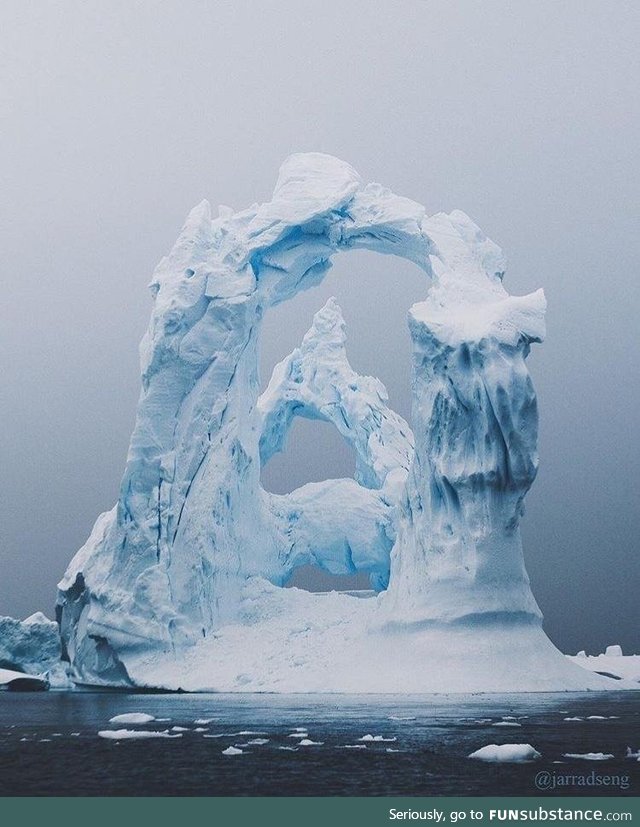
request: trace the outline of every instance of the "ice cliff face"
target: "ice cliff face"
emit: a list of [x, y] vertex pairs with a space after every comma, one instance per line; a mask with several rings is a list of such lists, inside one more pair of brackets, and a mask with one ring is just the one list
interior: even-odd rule
[[[542, 662], [553, 649], [543, 635], [522, 562], [517, 522], [537, 465], [535, 398], [524, 363], [530, 343], [543, 339], [544, 296], [509, 297], [502, 285], [504, 266], [499, 249], [462, 213], [426, 217], [422, 206], [375, 184], [364, 185], [350, 165], [324, 154], [292, 155], [283, 166], [271, 201], [237, 213], [223, 207], [213, 219], [206, 201], [192, 211], [171, 253], [159, 263], [151, 283], [155, 306], [141, 347], [142, 391], [117, 505], [99, 518], [88, 541], [72, 561], [59, 587], [58, 614], [66, 653], [78, 681], [94, 684], [211, 688], [343, 689], [372, 691], [386, 686], [378, 670], [358, 670], [356, 659], [376, 661], [376, 649], [397, 661], [400, 691], [427, 689], [434, 664], [413, 680], [412, 642], [380, 633], [395, 623], [410, 631], [424, 623], [496, 616], [529, 624], [528, 651], [540, 634]], [[320, 282], [336, 251], [365, 248], [410, 259], [433, 281], [427, 300], [411, 310], [410, 329], [414, 344], [414, 454], [412, 430], [386, 406], [386, 392], [377, 380], [356, 375], [346, 359], [343, 319], [332, 301], [319, 312], [300, 347], [276, 367], [266, 392], [259, 398], [258, 349], [262, 318], [269, 308]], [[283, 445], [295, 415], [331, 421], [357, 453], [356, 479], [309, 484], [283, 497], [262, 490], [259, 470]], [[381, 597], [368, 601], [345, 597], [326, 601], [280, 588], [295, 566], [312, 561], [332, 572], [367, 571]], [[348, 638], [353, 642], [344, 665], [367, 677], [364, 684], [337, 669], [337, 643]], [[563, 662], [547, 687], [562, 683], [562, 670], [574, 668]], [[416, 652], [449, 645], [423, 639]], [[303, 637], [306, 647], [283, 663], [281, 653], [294, 652]], [[507, 672], [500, 688], [520, 686]], [[279, 679], [269, 679], [268, 670], [282, 669]]]

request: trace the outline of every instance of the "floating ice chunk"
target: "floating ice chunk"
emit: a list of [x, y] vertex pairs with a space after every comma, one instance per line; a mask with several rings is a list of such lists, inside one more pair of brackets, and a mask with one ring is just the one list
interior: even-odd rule
[[49, 688], [49, 683], [47, 679], [39, 676], [9, 669], [0, 668], [0, 687], [7, 688], [17, 689], [21, 687], [25, 689], [34, 690], [45, 690]]
[[607, 718], [606, 716], [596, 715], [589, 715], [591, 716], [587, 716], [587, 720], [606, 720]]
[[215, 721], [217, 719], [213, 718], [199, 718], [194, 721], [194, 724], [199, 726], [206, 725]]
[[385, 750], [387, 753], [398, 753], [402, 752], [402, 750], [394, 748], [387, 747]]
[[563, 720], [567, 722], [582, 722], [584, 718], [577, 716], [573, 716], [575, 717], [565, 717]]
[[237, 734], [243, 736], [263, 736], [267, 734], [266, 732], [249, 730], [243, 730], [235, 734]]
[[254, 738], [247, 742], [247, 745], [263, 745], [269, 743], [270, 738]]
[[469, 758], [490, 762], [510, 762], [519, 763], [532, 761], [541, 757], [541, 753], [536, 750], [529, 744], [507, 744], [501, 745], [491, 744], [483, 747], [470, 754]]
[[604, 654], [607, 657], [623, 657], [622, 649], [620, 645], [610, 645], [606, 647]]
[[207, 732], [207, 729], [204, 727], [196, 727], [194, 730], [194, 732], [203, 733], [203, 732]]
[[174, 734], [170, 734], [168, 730], [160, 731], [150, 731], [136, 730], [121, 729], [117, 730], [103, 730], [98, 732], [99, 736], [106, 739], [115, 740], [153, 739], [154, 738], [181, 738], [183, 733]]
[[305, 727], [296, 727], [292, 729], [295, 732], [307, 732], [309, 728]]
[[289, 734], [288, 737], [293, 738], [304, 738], [308, 737], [308, 732], [305, 732], [300, 731]]
[[278, 749], [286, 751], [298, 751], [298, 747], [286, 746], [279, 746]]
[[633, 752], [631, 748], [627, 746], [626, 756], [624, 757], [640, 760], [640, 749], [635, 752]]
[[412, 721], [416, 720], [416, 716], [400, 716], [390, 715], [388, 720], [401, 721]]
[[216, 733], [214, 734], [207, 734], [203, 735], [204, 738], [219, 739], [217, 738], [233, 737], [241, 733]]
[[243, 750], [235, 747], [233, 746], [229, 746], [229, 747], [223, 750], [221, 754], [228, 755], [238, 755], [243, 754]]
[[513, 721], [517, 720], [516, 716], [506, 715], [508, 716], [501, 716], [503, 721]]
[[302, 746], [323, 745], [324, 742], [317, 742], [307, 738], [303, 738], [299, 743], [300, 746]]
[[343, 747], [341, 748], [348, 749], [367, 749], [367, 748], [366, 744], [346, 744], [348, 745], [343, 745]]
[[172, 728], [171, 726], [171, 731], [176, 732], [188, 732], [189, 730], [188, 728], [180, 726], [173, 726]]
[[566, 753], [562, 755], [566, 758], [578, 759], [594, 761], [607, 760], [615, 758], [613, 754], [607, 754], [600, 752], [597, 753], [591, 752], [582, 754], [574, 753]]
[[156, 720], [154, 716], [146, 713], [138, 713], [133, 712], [129, 713], [125, 713], [114, 716], [109, 721], [109, 723], [118, 724], [143, 724], [152, 722]]
[[494, 722], [491, 726], [498, 727], [519, 727], [523, 726], [518, 722], [513, 720], [502, 720], [504, 721]]
[[376, 742], [393, 742], [397, 740], [396, 736], [392, 737], [385, 737], [381, 735], [372, 735], [368, 734], [357, 740], [363, 741]]

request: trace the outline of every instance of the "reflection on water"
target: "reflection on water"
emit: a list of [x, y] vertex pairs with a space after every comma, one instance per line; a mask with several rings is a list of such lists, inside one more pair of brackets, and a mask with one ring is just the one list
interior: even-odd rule
[[[0, 795], [433, 795], [640, 794], [640, 762], [625, 757], [627, 747], [640, 748], [640, 693], [386, 696], [299, 695], [145, 694], [83, 692], [51, 693], [0, 694]], [[488, 764], [468, 759], [469, 753], [491, 744], [529, 743], [543, 756], [529, 764]], [[617, 778], [606, 784], [536, 789], [536, 777], [575, 776], [587, 776]], [[116, 729], [164, 731], [181, 737], [121, 740], [98, 737], [98, 731]], [[109, 724], [113, 715], [142, 711], [162, 720], [144, 724]], [[564, 754], [604, 753], [615, 757], [604, 761], [564, 758]]]

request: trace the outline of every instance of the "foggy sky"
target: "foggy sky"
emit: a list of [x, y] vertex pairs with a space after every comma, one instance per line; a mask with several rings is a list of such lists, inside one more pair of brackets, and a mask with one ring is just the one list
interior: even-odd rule
[[[639, 270], [640, 14], [634, 2], [482, 2], [329, 0], [110, 2], [5, 2], [0, 29], [0, 203], [2, 299], [0, 309], [0, 613], [23, 617], [37, 609], [52, 615], [56, 582], [96, 520], [116, 499], [139, 392], [138, 347], [152, 305], [147, 285], [156, 262], [170, 249], [189, 209], [203, 198], [239, 209], [269, 197], [281, 162], [292, 151], [323, 151], [348, 160], [360, 173], [426, 205], [429, 212], [462, 208], [505, 250], [509, 261], [505, 284], [514, 295], [544, 287], [549, 304], [547, 341], [533, 350], [529, 365], [538, 393], [541, 419], [539, 476], [530, 494], [523, 526], [526, 562], [549, 635], [564, 651], [597, 651], [610, 642], [640, 652], [638, 624], [639, 438], [638, 336], [640, 309]], [[356, 370], [381, 376], [399, 413], [409, 416], [409, 343], [405, 313], [429, 288], [424, 276], [406, 261], [360, 252], [339, 257], [322, 285], [273, 310], [266, 320], [262, 359], [263, 376], [299, 342], [325, 298], [335, 294], [347, 320], [349, 357]], [[262, 477], [271, 490], [286, 491], [305, 481], [351, 473], [354, 459], [329, 425], [299, 421], [286, 454], [274, 459]]]

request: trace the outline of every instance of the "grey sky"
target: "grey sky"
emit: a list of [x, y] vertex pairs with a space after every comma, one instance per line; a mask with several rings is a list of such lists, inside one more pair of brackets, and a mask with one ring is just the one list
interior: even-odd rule
[[[364, 176], [424, 203], [429, 211], [464, 209], [507, 251], [507, 286], [515, 294], [544, 286], [549, 303], [548, 339], [529, 359], [541, 409], [541, 472], [529, 497], [523, 532], [528, 569], [552, 639], [566, 650], [597, 649], [610, 642], [638, 652], [639, 421], [638, 352], [639, 285], [640, 12], [634, 2], [495, 2], [325, 0], [121, 2], [3, 2], [0, 31], [0, 226], [2, 230], [0, 333], [0, 614], [23, 616], [39, 608], [51, 614], [57, 581], [99, 514], [115, 502], [138, 395], [138, 346], [152, 303], [146, 286], [157, 260], [171, 247], [188, 209], [204, 197], [239, 208], [269, 197], [281, 160], [292, 151], [319, 150], [347, 159]], [[347, 318], [351, 364], [384, 379], [396, 409], [408, 416], [409, 345], [405, 312], [428, 288], [419, 272], [407, 263], [362, 252], [339, 257], [323, 285], [272, 311], [266, 323], [263, 360], [266, 381], [272, 365], [298, 343], [324, 299], [335, 293]], [[348, 472], [352, 458], [326, 426], [305, 422], [295, 429], [289, 452], [265, 470], [265, 483], [284, 491], [305, 480]]]

